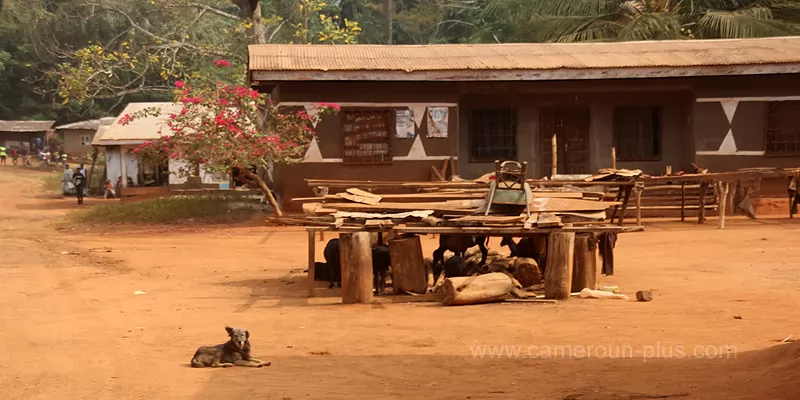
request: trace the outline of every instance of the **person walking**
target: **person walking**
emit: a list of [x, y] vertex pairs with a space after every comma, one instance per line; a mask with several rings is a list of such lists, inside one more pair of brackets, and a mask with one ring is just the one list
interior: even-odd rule
[[86, 178], [77, 167], [72, 177], [72, 180], [75, 186], [76, 191], [76, 195], [78, 204], [83, 204], [84, 190], [86, 182]]
[[73, 179], [73, 174], [68, 163], [64, 167], [64, 171], [62, 179], [62, 193], [65, 195], [71, 194], [74, 187]]
[[7, 157], [6, 148], [5, 146], [0, 145], [0, 165], [6, 165], [6, 161]]
[[17, 166], [18, 164], [19, 153], [17, 148], [15, 148], [11, 150], [12, 165]]

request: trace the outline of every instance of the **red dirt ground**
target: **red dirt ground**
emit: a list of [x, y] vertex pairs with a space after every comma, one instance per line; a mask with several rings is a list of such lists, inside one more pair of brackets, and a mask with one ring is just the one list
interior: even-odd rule
[[[240, 396], [271, 399], [576, 399], [587, 400], [638, 399], [800, 399], [800, 343], [778, 343], [789, 336], [800, 337], [797, 321], [800, 302], [800, 267], [792, 256], [800, 239], [799, 224], [786, 220], [730, 220], [725, 230], [717, 230], [713, 219], [706, 226], [661, 222], [648, 225], [646, 232], [621, 236], [617, 246], [615, 276], [601, 278], [602, 285], [620, 285], [629, 296], [638, 290], [653, 290], [653, 302], [575, 299], [555, 305], [499, 304], [445, 308], [431, 303], [339, 306], [335, 297], [308, 299], [305, 295], [306, 234], [301, 230], [262, 227], [151, 229], [135, 232], [83, 228], [56, 229], [56, 222], [76, 206], [73, 200], [45, 194], [38, 173], [0, 167], [0, 392], [2, 399], [186, 399]], [[225, 341], [224, 325], [248, 328], [256, 357], [273, 362], [267, 368], [193, 369], [187, 365], [196, 347]], [[480, 346], [519, 346], [521, 358], [472, 357]], [[433, 251], [434, 241], [427, 239], [426, 252]], [[110, 254], [91, 250], [110, 247]]]

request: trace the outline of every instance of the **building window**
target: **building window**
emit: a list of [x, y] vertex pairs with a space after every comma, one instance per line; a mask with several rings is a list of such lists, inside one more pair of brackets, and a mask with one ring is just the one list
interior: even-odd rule
[[344, 149], [343, 162], [349, 164], [390, 164], [392, 160], [390, 144], [391, 135], [388, 110], [367, 110], [362, 111], [343, 111], [343, 129]]
[[767, 106], [765, 155], [800, 155], [800, 101], [780, 101], [778, 102], [770, 102]]
[[80, 135], [80, 142], [81, 146], [87, 146], [91, 145], [91, 136], [89, 135]]
[[496, 160], [515, 160], [517, 155], [516, 134], [516, 121], [514, 109], [508, 108], [500, 109], [480, 109], [471, 111], [469, 138], [470, 162], [477, 163], [492, 162]]
[[618, 161], [657, 161], [661, 159], [662, 117], [662, 107], [637, 107], [616, 107], [614, 111], [614, 123], [613, 142], [616, 149], [616, 156]]

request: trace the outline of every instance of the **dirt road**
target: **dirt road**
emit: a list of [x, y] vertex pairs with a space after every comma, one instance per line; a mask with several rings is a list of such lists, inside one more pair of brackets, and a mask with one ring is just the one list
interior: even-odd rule
[[[0, 167], [0, 397], [6, 399], [191, 399], [239, 396], [272, 399], [513, 399], [800, 399], [800, 343], [777, 344], [790, 335], [800, 339], [797, 310], [800, 303], [800, 266], [792, 257], [800, 238], [799, 224], [776, 220], [754, 222], [733, 220], [725, 230], [691, 224], [655, 224], [645, 232], [619, 237], [615, 276], [602, 278], [601, 284], [619, 285], [629, 294], [648, 288], [656, 294], [653, 302], [575, 299], [556, 305], [500, 304], [445, 308], [432, 304], [408, 304], [341, 306], [334, 297], [309, 300], [304, 295], [305, 233], [297, 229], [241, 228], [152, 228], [134, 233], [60, 226], [56, 224], [73, 206], [73, 200], [43, 193], [39, 173]], [[248, 328], [256, 357], [272, 361], [272, 367], [257, 369], [191, 369], [187, 364], [196, 347], [225, 341], [224, 325]], [[489, 351], [516, 351], [520, 357], [489, 357]], [[426, 251], [433, 251], [434, 243], [427, 239]]]

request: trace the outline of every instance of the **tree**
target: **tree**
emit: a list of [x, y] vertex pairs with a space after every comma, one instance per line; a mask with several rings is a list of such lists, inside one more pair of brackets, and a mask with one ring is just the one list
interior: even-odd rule
[[[258, 92], [239, 85], [219, 82], [212, 88], [195, 87], [180, 81], [176, 81], [176, 102], [183, 104], [180, 113], [170, 115], [167, 125], [171, 134], [154, 141], [145, 143], [133, 151], [143, 160], [162, 162], [172, 159], [186, 164], [178, 173], [190, 177], [199, 167], [210, 173], [219, 172], [231, 173], [235, 167], [243, 174], [245, 179], [256, 183], [268, 200], [277, 215], [281, 216], [282, 212], [269, 187], [259, 175], [249, 171], [251, 165], [266, 167], [270, 162], [283, 163], [293, 163], [301, 160], [315, 132], [313, 128], [322, 116], [339, 111], [339, 106], [332, 104], [317, 104], [315, 112], [297, 111], [293, 113], [280, 112], [274, 103]], [[121, 117], [120, 123], [124, 125], [136, 119], [163, 115], [159, 107], [154, 107]], [[215, 67], [222, 69], [229, 68], [231, 64], [225, 60], [216, 60]]]
[[521, 42], [525, 41], [548, 42], [658, 40], [700, 38], [704, 39], [721, 38], [742, 38], [793, 35], [800, 33], [800, 2], [792, 0], [630, 0], [621, 2], [605, 0], [581, 0], [562, 2], [543, 0], [489, 0], [483, 12], [489, 28], [483, 32], [484, 37], [490, 33], [500, 41]]
[[[294, 0], [286, 17], [276, 14], [280, 0], [272, 0], [272, 7], [262, 8], [262, 3], [254, 0], [71, 0], [81, 13], [92, 12], [97, 19], [108, 18], [114, 21], [115, 34], [106, 40], [94, 40], [85, 46], [60, 53], [64, 60], [46, 73], [58, 88], [57, 94], [64, 104], [74, 101], [80, 103], [101, 99], [114, 99], [119, 102], [133, 94], [162, 95], [171, 92], [170, 81], [191, 79], [198, 86], [204, 78], [206, 85], [219, 81], [244, 80], [248, 44], [262, 44], [278, 40], [305, 43], [356, 44], [360, 29], [357, 23], [346, 19], [340, 21], [335, 7], [330, 7], [324, 0]], [[213, 58], [227, 58], [236, 67], [223, 71], [208, 68]], [[287, 21], [297, 30], [289, 38], [284, 27]], [[129, 10], [137, 10], [135, 15]]]

